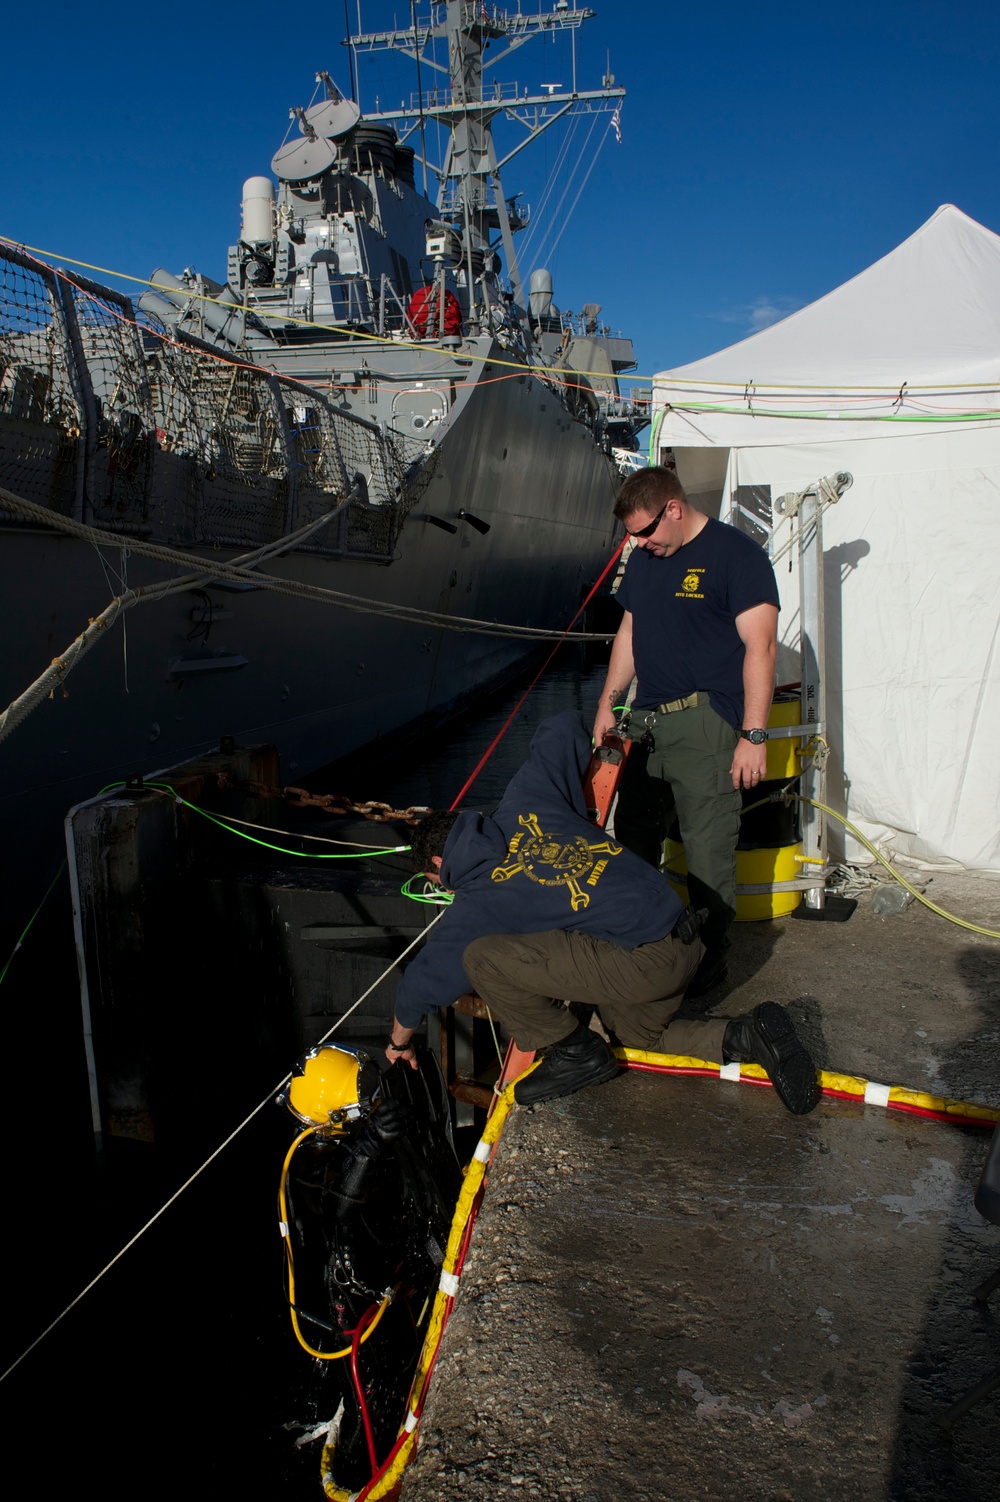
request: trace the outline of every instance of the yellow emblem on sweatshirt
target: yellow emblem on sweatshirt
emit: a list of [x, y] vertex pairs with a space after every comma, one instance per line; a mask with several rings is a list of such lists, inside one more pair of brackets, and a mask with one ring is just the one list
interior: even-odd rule
[[582, 835], [566, 840], [562, 836], [545, 833], [534, 814], [520, 815], [518, 822], [523, 828], [511, 838], [508, 848], [508, 860], [492, 871], [492, 881], [501, 882], [522, 873], [531, 881], [547, 887], [567, 886], [573, 911], [577, 912], [589, 905], [590, 895], [584, 888], [596, 885], [610, 858], [620, 854], [623, 847], [608, 839], [601, 842], [589, 842]]

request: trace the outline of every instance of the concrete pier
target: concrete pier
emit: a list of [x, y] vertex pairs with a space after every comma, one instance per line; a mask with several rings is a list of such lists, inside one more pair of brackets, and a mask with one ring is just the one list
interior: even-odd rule
[[[971, 1201], [991, 1133], [830, 1099], [805, 1119], [788, 1116], [772, 1091], [748, 1085], [631, 1074], [607, 1086], [513, 1115], [502, 1138], [456, 1307], [436, 1371], [417, 1462], [403, 1483], [403, 1502], [535, 1495], [575, 1502], [740, 1497], [785, 1502], [816, 1498], [985, 1502], [1000, 1495], [997, 1391], [942, 1438], [934, 1420], [963, 1390], [1000, 1367], [1000, 1308], [984, 1312], [969, 1295], [1000, 1260], [1000, 1230], [980, 1218]], [[736, 927], [728, 993], [712, 999], [721, 1015], [743, 1012], [765, 998], [787, 1004], [821, 1067], [999, 1106], [1000, 946], [916, 908], [880, 919], [865, 898], [847, 925], [795, 921]], [[995, 929], [1000, 918], [1000, 881], [941, 874], [928, 893], [947, 908]]]

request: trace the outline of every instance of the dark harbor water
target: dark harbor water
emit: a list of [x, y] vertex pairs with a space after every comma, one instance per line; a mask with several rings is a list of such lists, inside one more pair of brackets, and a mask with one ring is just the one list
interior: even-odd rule
[[[490, 758], [463, 799], [463, 806], [491, 808], [500, 800], [507, 783], [527, 755], [532, 737], [542, 719], [570, 708], [577, 708], [588, 722], [592, 720], [607, 667], [607, 650], [596, 656], [576, 648], [563, 648], [553, 664], [532, 688], [533, 672], [513, 687], [493, 695], [475, 709], [437, 732], [433, 737], [381, 757], [366, 755], [363, 768], [355, 764], [348, 770], [352, 791], [360, 795], [381, 797], [399, 807], [415, 805], [448, 808], [495, 737], [499, 734], [526, 692], [527, 696]], [[336, 767], [307, 779], [308, 785], [319, 787], [338, 771]], [[374, 795], [364, 792], [371, 781], [377, 781], [382, 792]]]
[[[32, 1475], [32, 1490], [61, 1490], [88, 1481], [106, 1499], [177, 1497], [225, 1499], [269, 1494], [289, 1499], [319, 1497], [319, 1443], [294, 1447], [304, 1430], [327, 1418], [322, 1374], [294, 1342], [284, 1301], [283, 1251], [276, 1227], [277, 1172], [290, 1139], [288, 1115], [268, 1105], [224, 1152], [0, 1387], [9, 1466], [16, 1456]], [[86, 1080], [54, 1101], [44, 1048], [68, 1047], [66, 1029], [80, 1026], [75, 974], [64, 965], [48, 970], [44, 990], [32, 989], [42, 951], [26, 944], [6, 999], [21, 1019], [15, 1033], [20, 1109], [6, 1118], [13, 1232], [8, 1236], [9, 1298], [1, 1344], [4, 1369], [176, 1190], [199, 1159], [137, 1142], [113, 1141], [94, 1159], [85, 1129]], [[312, 787], [390, 802], [448, 807], [530, 682], [530, 676], [426, 740], [352, 765], [313, 777]], [[466, 806], [493, 807], [525, 755], [539, 720], [571, 706], [592, 715], [606, 667], [568, 648], [531, 693], [465, 800]], [[203, 1059], [202, 1084], [187, 1105], [205, 1157], [234, 1124], [216, 1114], [215, 1098], [227, 1060], [216, 1053]], [[275, 1082], [294, 1060], [275, 1056]], [[231, 996], [233, 1027], [240, 1026], [239, 995]], [[45, 948], [51, 940], [42, 924], [34, 940]], [[385, 986], [386, 1016], [394, 994], [391, 980]]]

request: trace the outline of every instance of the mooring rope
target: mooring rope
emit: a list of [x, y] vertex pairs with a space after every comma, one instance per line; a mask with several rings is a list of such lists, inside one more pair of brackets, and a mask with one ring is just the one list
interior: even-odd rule
[[[0, 507], [99, 546], [126, 546], [131, 554], [196, 569], [200, 575], [246, 584], [302, 600], [334, 605], [341, 609], [451, 630], [537, 641], [561, 639], [565, 634], [555, 629], [523, 626], [423, 610], [417, 607], [385, 603], [372, 599], [259, 572], [238, 559], [228, 564], [123, 533], [108, 532], [76, 521], [0, 488]], [[352, 497], [348, 494], [335, 509], [304, 529], [267, 546], [272, 550], [284, 552], [324, 524]], [[572, 639], [592, 642], [612, 640], [614, 633], [580, 633], [574, 633]]]
[[271, 544], [225, 563], [119, 533], [109, 533], [69, 519], [0, 487], [0, 509], [29, 518], [97, 546], [127, 546], [130, 553], [176, 565], [194, 566], [194, 571], [161, 583], [128, 589], [109, 603], [31, 685], [0, 713], [0, 742], [61, 684], [76, 665], [106, 633], [123, 612], [139, 604], [156, 602], [172, 594], [196, 588], [216, 578], [246, 584], [292, 598], [438, 629], [543, 642], [555, 639], [557, 647], [564, 641], [605, 642], [613, 635], [518, 626], [421, 610], [416, 607], [387, 604], [256, 571], [254, 563], [286, 554], [333, 519], [352, 497], [353, 491], [321, 518]]
[[[0, 742], [7, 737], [42, 701], [50, 696], [78, 663], [103, 636], [123, 612], [139, 604], [156, 602], [174, 593], [198, 588], [218, 575], [218, 570], [210, 560], [193, 559], [201, 564], [201, 570], [155, 584], [128, 589], [111, 601], [37, 679], [0, 714]], [[257, 577], [251, 571], [256, 562], [278, 556], [301, 543], [335, 517], [351, 498], [352, 492], [321, 518], [274, 542], [237, 557], [230, 566], [244, 579]], [[63, 517], [54, 517], [60, 527], [100, 546], [114, 545], [115, 534], [110, 535]], [[0, 507], [30, 514], [38, 512], [47, 523], [55, 516], [45, 508], [22, 500], [0, 487]], [[127, 545], [130, 552], [136, 549], [136, 539], [123, 539], [118, 546]], [[192, 555], [178, 554], [176, 560], [192, 561]]]

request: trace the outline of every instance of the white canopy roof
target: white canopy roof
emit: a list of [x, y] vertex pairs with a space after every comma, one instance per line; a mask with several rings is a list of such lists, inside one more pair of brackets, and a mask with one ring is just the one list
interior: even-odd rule
[[1000, 238], [951, 205], [945, 205], [895, 250], [829, 294], [762, 332], [708, 357], [655, 377], [654, 410], [666, 407], [656, 434], [659, 445], [736, 447], [894, 436], [906, 429], [994, 424], [1000, 416]]
[[[1000, 238], [948, 204], [890, 254], [816, 303], [726, 350], [655, 378], [653, 447], [673, 446], [679, 471], [695, 501], [732, 506], [743, 487], [769, 488], [772, 498], [843, 470], [854, 475], [853, 487], [825, 516], [827, 717], [831, 755], [827, 796], [869, 836], [900, 854], [1000, 871], [1000, 784], [994, 768], [1000, 732], [1000, 595], [995, 562], [1000, 546]], [[798, 577], [782, 563], [779, 680], [798, 676]]]

